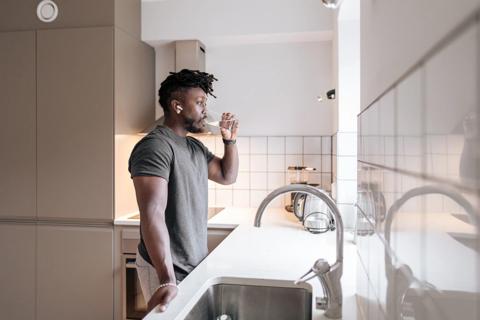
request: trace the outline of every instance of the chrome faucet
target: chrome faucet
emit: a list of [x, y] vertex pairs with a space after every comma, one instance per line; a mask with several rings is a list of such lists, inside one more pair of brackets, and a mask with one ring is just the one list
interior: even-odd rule
[[[327, 261], [323, 259], [317, 260], [308, 272], [295, 282], [296, 284], [307, 281], [315, 277], [318, 277], [324, 292], [324, 297], [317, 297], [317, 308], [325, 311], [325, 316], [336, 319], [342, 317], [342, 289], [340, 280], [343, 272], [343, 222], [339, 211], [332, 198], [324, 192], [311, 186], [302, 184], [293, 184], [278, 188], [267, 195], [258, 208], [255, 218], [254, 227], [261, 227], [261, 219], [265, 209], [271, 201], [281, 194], [292, 192], [306, 193], [319, 198], [325, 202], [335, 217], [336, 233], [336, 260], [333, 265], [329, 265]], [[313, 273], [312, 277], [304, 278], [311, 273]]]

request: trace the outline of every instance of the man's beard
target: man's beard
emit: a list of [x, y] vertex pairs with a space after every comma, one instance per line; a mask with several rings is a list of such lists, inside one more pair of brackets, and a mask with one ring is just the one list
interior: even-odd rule
[[200, 133], [204, 132], [205, 125], [203, 121], [205, 120], [203, 119], [199, 121], [195, 121], [194, 119], [189, 118], [185, 118], [185, 128], [188, 132], [193, 133]]

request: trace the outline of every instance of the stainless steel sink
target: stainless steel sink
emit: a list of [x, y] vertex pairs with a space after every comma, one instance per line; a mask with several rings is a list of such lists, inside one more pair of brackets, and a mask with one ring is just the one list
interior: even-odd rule
[[227, 284], [222, 283], [210, 286], [204, 293], [185, 318], [188, 320], [203, 320], [230, 319], [221, 315], [227, 315], [233, 320], [251, 320], [256, 319], [269, 320], [302, 320], [311, 319], [312, 315], [312, 293], [308, 289], [297, 287], [283, 287], [251, 285]]

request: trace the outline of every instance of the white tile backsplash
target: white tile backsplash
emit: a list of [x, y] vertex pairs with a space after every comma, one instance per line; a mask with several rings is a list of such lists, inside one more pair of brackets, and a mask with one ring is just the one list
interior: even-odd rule
[[267, 155], [251, 155], [250, 158], [250, 170], [253, 172], [266, 172], [267, 170]]
[[322, 137], [321, 141], [322, 145], [322, 154], [325, 155], [332, 154], [332, 137], [328, 136], [326, 137]]
[[[286, 149], [285, 151], [287, 155], [293, 154], [298, 155], [304, 154], [303, 153], [303, 138], [301, 137], [286, 137]], [[330, 139], [330, 136], [325, 138]]]
[[285, 137], [268, 137], [268, 154], [284, 155], [285, 153]]
[[250, 153], [253, 154], [266, 154], [267, 152], [267, 137], [251, 137], [250, 140]]
[[250, 207], [250, 190], [234, 190], [233, 193], [233, 205], [239, 207]]
[[321, 154], [321, 137], [304, 137], [304, 154]]
[[250, 188], [256, 190], [267, 189], [267, 173], [265, 172], [251, 172], [250, 175]]
[[250, 154], [240, 154], [239, 157], [239, 171], [242, 172], [249, 172], [250, 170]]
[[250, 154], [250, 138], [248, 137], [237, 137], [236, 142], [238, 150], [239, 155], [246, 155]]
[[330, 155], [322, 155], [321, 172], [331, 172], [331, 164], [332, 156]]
[[285, 172], [286, 168], [285, 161], [285, 155], [268, 155], [267, 164], [267, 171], [270, 172]]
[[250, 173], [248, 172], [239, 172], [237, 178], [236, 182], [233, 185], [233, 189], [249, 189], [250, 187]]
[[285, 185], [285, 173], [281, 172], [269, 172], [267, 175], [267, 184], [268, 190], [272, 190], [280, 187], [284, 185]]
[[233, 204], [233, 191], [231, 190], [218, 190], [217, 188], [216, 193], [216, 205], [219, 206], [232, 206]]
[[287, 168], [290, 166], [303, 166], [303, 156], [301, 155], [293, 155], [287, 154], [285, 157], [285, 167]]
[[251, 190], [250, 193], [250, 206], [253, 207], [258, 207], [263, 200], [266, 196], [268, 194], [267, 190]]
[[[273, 136], [271, 137], [237, 137], [237, 144], [239, 155], [239, 172], [236, 182], [232, 185], [220, 185], [209, 180], [209, 206], [220, 206], [231, 205], [245, 207], [257, 207], [261, 200], [266, 196], [267, 192], [289, 183], [287, 166], [307, 166], [317, 168], [317, 171], [310, 175], [309, 182], [318, 184], [328, 191], [331, 189], [332, 169], [331, 159], [332, 137], [328, 136], [309, 137], [295, 136]], [[210, 146], [217, 156], [222, 157], [224, 148], [221, 137], [201, 137], [201, 141]], [[285, 203], [285, 197], [280, 197], [271, 206], [283, 207]]]

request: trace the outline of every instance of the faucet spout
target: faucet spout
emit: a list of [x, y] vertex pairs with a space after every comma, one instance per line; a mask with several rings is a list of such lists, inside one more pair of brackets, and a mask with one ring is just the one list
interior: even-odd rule
[[[269, 193], [261, 203], [256, 213], [254, 227], [260, 227], [263, 214], [266, 208], [271, 201], [282, 194], [290, 192], [299, 192], [309, 194], [319, 198], [325, 202], [335, 217], [336, 233], [336, 261], [331, 267], [326, 260], [322, 259], [317, 260], [312, 268], [308, 272], [294, 283], [306, 282], [316, 276], [319, 278], [324, 292], [324, 297], [317, 299], [317, 307], [325, 311], [325, 316], [336, 319], [342, 317], [342, 290], [340, 281], [343, 271], [343, 221], [339, 211], [335, 203], [328, 194], [318, 189], [308, 185], [300, 184], [293, 184], [281, 187]], [[311, 272], [314, 276], [307, 277]]]
[[340, 213], [334, 201], [329, 195], [322, 191], [309, 185], [299, 184], [292, 184], [277, 188], [267, 195], [258, 208], [256, 214], [254, 222], [254, 227], [260, 227], [262, 217], [266, 208], [270, 202], [280, 195], [291, 192], [297, 192], [306, 193], [317, 197], [324, 201], [335, 217], [336, 235], [336, 245], [337, 253], [336, 262], [340, 264], [343, 260], [343, 221]]

